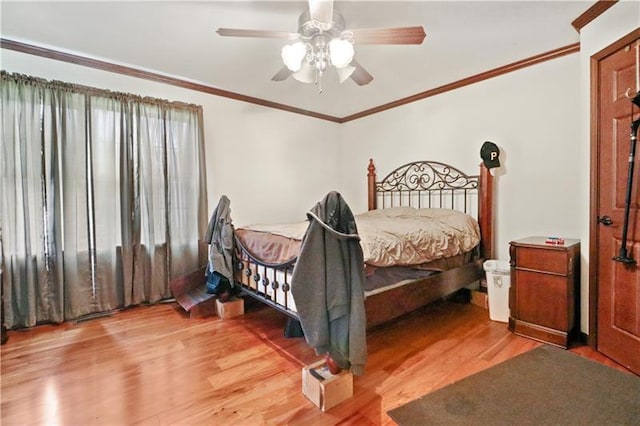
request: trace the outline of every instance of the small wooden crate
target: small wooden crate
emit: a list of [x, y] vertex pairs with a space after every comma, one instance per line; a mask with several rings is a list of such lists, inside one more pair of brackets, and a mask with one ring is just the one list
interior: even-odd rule
[[216, 299], [216, 311], [218, 316], [222, 319], [227, 319], [242, 315], [244, 314], [244, 299], [235, 297], [231, 297], [227, 302], [222, 302], [218, 299]]
[[486, 292], [476, 291], [478, 290], [472, 290], [471, 293], [471, 304], [475, 305], [488, 310], [488, 296]]
[[216, 303], [216, 298], [211, 298], [203, 301], [197, 304], [190, 308], [188, 312], [190, 318], [202, 318], [210, 316], [213, 316], [217, 314]]
[[190, 318], [201, 318], [216, 314], [216, 308], [214, 295], [207, 293], [206, 283], [205, 268], [203, 267], [183, 276], [178, 277], [171, 281], [170, 285], [172, 293], [175, 298], [177, 303], [188, 313]]
[[[336, 375], [331, 374], [324, 360], [321, 360], [317, 362], [303, 367], [302, 372], [302, 388], [303, 394], [324, 412], [339, 404], [353, 396], [353, 376], [351, 372], [347, 371], [343, 371]], [[320, 376], [324, 379], [322, 381], [316, 376]]]

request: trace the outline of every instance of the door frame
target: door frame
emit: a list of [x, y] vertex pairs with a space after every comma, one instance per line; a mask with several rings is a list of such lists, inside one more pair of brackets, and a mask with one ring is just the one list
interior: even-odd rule
[[600, 140], [600, 122], [599, 118], [600, 106], [598, 101], [600, 88], [599, 81], [600, 77], [599, 66], [601, 60], [637, 40], [640, 36], [640, 28], [638, 28], [591, 56], [590, 63], [590, 178], [590, 184], [589, 249], [589, 300], [588, 304], [589, 308], [588, 320], [589, 324], [589, 330], [587, 338], [587, 344], [597, 350], [598, 298], [598, 255], [599, 251], [598, 230], [598, 225], [595, 219], [598, 212], [599, 188], [596, 183], [599, 175], [599, 164], [597, 156]]

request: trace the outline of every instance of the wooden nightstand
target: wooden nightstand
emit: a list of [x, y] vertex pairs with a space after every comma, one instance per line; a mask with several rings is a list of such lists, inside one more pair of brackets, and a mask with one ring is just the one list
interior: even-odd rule
[[579, 331], [580, 240], [566, 239], [563, 245], [545, 243], [546, 237], [530, 237], [510, 242], [511, 272], [511, 284], [509, 296], [510, 315], [509, 322], [509, 329], [516, 334], [565, 348], [578, 337]]

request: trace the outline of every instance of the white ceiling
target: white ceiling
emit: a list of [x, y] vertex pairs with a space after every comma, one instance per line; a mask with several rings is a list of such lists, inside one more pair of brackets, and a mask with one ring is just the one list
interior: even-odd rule
[[221, 37], [214, 31], [220, 27], [274, 30], [297, 32], [297, 18], [308, 6], [306, 1], [160, 1], [126, 2], [116, 1], [28, 2], [3, 0], [0, 4], [2, 37], [165, 74], [221, 89], [338, 117], [346, 116], [418, 93], [542, 53], [578, 42], [580, 37], [570, 23], [596, 2], [588, 1], [335, 1], [335, 8], [345, 17], [347, 28], [384, 28], [422, 25], [427, 35], [422, 45], [356, 45], [356, 60], [375, 77], [369, 85], [360, 87], [350, 80], [339, 85], [334, 71], [327, 72], [323, 79], [324, 92], [319, 94], [315, 85], [301, 83], [291, 78], [280, 83], [270, 79], [281, 68], [280, 49], [286, 42], [280, 39], [239, 38]]

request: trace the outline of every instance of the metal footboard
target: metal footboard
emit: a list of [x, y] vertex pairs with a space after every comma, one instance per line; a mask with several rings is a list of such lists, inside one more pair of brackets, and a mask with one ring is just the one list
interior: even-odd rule
[[236, 236], [235, 238], [235, 264], [234, 279], [235, 285], [239, 287], [242, 293], [274, 308], [294, 319], [299, 320], [291, 291], [291, 279], [296, 257], [284, 263], [275, 264], [263, 262], [250, 252]]

